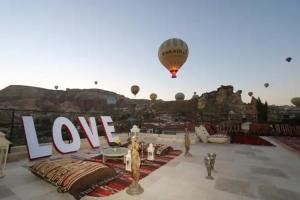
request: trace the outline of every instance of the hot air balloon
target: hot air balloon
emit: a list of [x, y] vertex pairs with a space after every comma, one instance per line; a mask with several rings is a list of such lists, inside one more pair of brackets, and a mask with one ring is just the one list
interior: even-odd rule
[[187, 59], [189, 52], [188, 46], [187, 45], [183, 40], [175, 38], [174, 38], [166, 40], [162, 43], [159, 49], [158, 54], [159, 59], [162, 65], [172, 74], [172, 78], [176, 78], [176, 75], [178, 71], [185, 62]]
[[139, 91], [140, 88], [138, 87], [140, 86], [134, 85], [131, 87], [131, 90], [132, 94], [136, 95]]
[[192, 97], [192, 99], [198, 99], [199, 97], [195, 91]]
[[300, 97], [295, 97], [291, 99], [291, 103], [295, 105], [296, 107], [300, 107]]
[[56, 84], [54, 88], [57, 90], [58, 88], [58, 86]]
[[99, 83], [96, 81], [94, 81], [94, 84], [97, 85]]
[[157, 94], [153, 93], [150, 94], [150, 98], [153, 102], [154, 101], [157, 99]]
[[264, 85], [267, 89], [269, 87], [269, 83], [265, 83]]
[[180, 92], [176, 94], [175, 97], [176, 101], [183, 100], [185, 99], [185, 95], [182, 93]]
[[248, 92], [248, 96], [249, 94], [250, 98], [253, 94], [253, 92]]
[[287, 62], [291, 62], [292, 60], [292, 58], [291, 57], [287, 57], [286, 60]]

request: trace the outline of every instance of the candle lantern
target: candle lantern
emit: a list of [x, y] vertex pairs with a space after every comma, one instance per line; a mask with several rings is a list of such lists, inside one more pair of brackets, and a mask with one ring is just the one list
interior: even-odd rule
[[138, 133], [139, 135], [140, 130], [137, 125], [132, 125], [134, 126], [130, 129], [131, 135], [132, 136], [134, 136], [138, 138]]
[[131, 150], [128, 150], [128, 153], [125, 158], [125, 162], [126, 166], [125, 167], [126, 171], [131, 171]]
[[155, 149], [152, 143], [150, 143], [147, 149], [148, 155], [147, 159], [150, 160], [154, 160], [154, 151]]
[[6, 163], [9, 147], [10, 142], [5, 138], [5, 134], [1, 132], [0, 133], [0, 178], [3, 177], [4, 177], [4, 171]]

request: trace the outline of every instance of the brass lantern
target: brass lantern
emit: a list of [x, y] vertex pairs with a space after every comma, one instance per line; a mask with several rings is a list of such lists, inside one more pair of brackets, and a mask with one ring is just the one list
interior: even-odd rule
[[5, 134], [1, 132], [0, 133], [0, 178], [3, 177], [4, 177], [4, 170], [6, 163], [9, 147], [10, 141], [9, 141], [5, 138]]

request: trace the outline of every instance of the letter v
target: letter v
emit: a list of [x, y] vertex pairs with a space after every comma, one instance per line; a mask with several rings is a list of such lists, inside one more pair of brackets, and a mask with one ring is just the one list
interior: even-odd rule
[[98, 148], [100, 145], [98, 136], [98, 132], [96, 122], [95, 117], [90, 117], [88, 118], [89, 122], [89, 125], [87, 122], [85, 118], [83, 117], [78, 117], [78, 119], [80, 126], [83, 131], [84, 134], [92, 148]]

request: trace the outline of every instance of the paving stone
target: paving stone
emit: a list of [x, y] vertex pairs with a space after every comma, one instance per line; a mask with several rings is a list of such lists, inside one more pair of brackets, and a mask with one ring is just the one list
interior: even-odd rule
[[257, 154], [253, 153], [255, 152], [242, 150], [238, 150], [236, 151], [235, 152], [235, 153], [240, 154], [246, 155], [250, 155], [254, 156]]
[[260, 156], [254, 155], [256, 156], [250, 155], [249, 154], [248, 158], [262, 161], [270, 161], [271, 159], [265, 156]]
[[218, 178], [216, 181], [215, 186], [214, 188], [218, 190], [225, 191], [227, 192], [236, 194], [249, 197], [255, 197], [254, 190], [250, 182], [238, 180], [226, 178]]
[[282, 170], [274, 168], [268, 168], [262, 167], [252, 166], [250, 167], [251, 173], [255, 174], [264, 175], [273, 176], [277, 177], [288, 178], [288, 177]]
[[258, 193], [260, 197], [261, 200], [300, 200], [300, 194], [294, 191], [280, 188], [277, 187], [272, 185], [262, 185], [258, 187]]
[[14, 192], [9, 189], [11, 188], [9, 188], [5, 185], [0, 185], [0, 192], [1, 196], [0, 194], [0, 199], [5, 199], [3, 198], [9, 197], [15, 195], [15, 194]]

